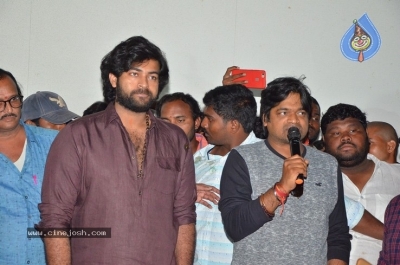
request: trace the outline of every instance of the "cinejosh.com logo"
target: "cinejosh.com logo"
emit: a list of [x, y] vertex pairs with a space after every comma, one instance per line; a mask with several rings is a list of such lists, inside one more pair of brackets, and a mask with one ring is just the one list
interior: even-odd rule
[[59, 228], [45, 229], [37, 230], [34, 228], [27, 228], [27, 237], [30, 238], [45, 238], [43, 237], [50, 238], [111, 238], [111, 228], [69, 228], [71, 229]]

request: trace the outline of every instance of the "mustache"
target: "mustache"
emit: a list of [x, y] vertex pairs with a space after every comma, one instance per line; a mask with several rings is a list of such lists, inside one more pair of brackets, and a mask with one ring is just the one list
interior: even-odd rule
[[130, 97], [131, 96], [135, 94], [145, 94], [149, 96], [152, 96], [151, 92], [146, 88], [140, 88], [136, 90], [135, 90], [130, 93]]
[[341, 144], [340, 144], [337, 149], [339, 149], [344, 146], [344, 145], [349, 144], [355, 147], [356, 147], [356, 145], [350, 142], [345, 142]]
[[1, 120], [7, 117], [17, 117], [17, 115], [12, 113], [8, 113], [10, 114], [6, 114], [0, 117], [0, 121]]
[[284, 128], [284, 132], [285, 130], [287, 132], [291, 127], [295, 127], [300, 130], [299, 131], [303, 130], [302, 129], [302, 127], [294, 125], [290, 125], [292, 126], [288, 126]]

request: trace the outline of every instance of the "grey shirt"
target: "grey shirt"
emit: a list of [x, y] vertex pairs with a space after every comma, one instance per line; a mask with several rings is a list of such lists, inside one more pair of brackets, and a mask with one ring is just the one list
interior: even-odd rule
[[225, 230], [234, 242], [234, 248], [232, 264], [314, 264], [319, 265], [324, 264], [331, 259], [339, 259], [348, 262], [350, 249], [350, 237], [348, 229], [344, 204], [341, 173], [335, 158], [312, 148], [306, 147], [303, 156], [310, 161], [308, 168], [307, 178], [304, 184], [304, 193], [300, 198], [288, 197], [282, 217], [279, 215], [280, 207], [276, 209], [276, 216], [272, 219], [266, 215], [261, 206], [258, 197], [274, 185], [281, 177], [284, 158], [271, 147], [266, 140], [255, 144], [237, 147], [229, 155], [222, 174], [221, 185], [221, 199], [219, 203]]

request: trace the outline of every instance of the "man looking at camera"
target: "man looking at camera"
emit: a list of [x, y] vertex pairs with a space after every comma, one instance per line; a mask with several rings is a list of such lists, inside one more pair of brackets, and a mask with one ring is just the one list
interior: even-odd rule
[[46, 168], [43, 189], [42, 202], [39, 206], [41, 212], [42, 220], [39, 227], [43, 229], [55, 228], [100, 227], [111, 228], [112, 238], [45, 238], [48, 265], [73, 264], [155, 264], [187, 265], [192, 264], [195, 236], [195, 205], [196, 195], [193, 158], [186, 135], [181, 129], [154, 117], [150, 108], [168, 81], [169, 77], [168, 65], [160, 49], [143, 37], [134, 37], [122, 42], [103, 58], [101, 65], [104, 98], [110, 103], [105, 111], [83, 117], [62, 130], [52, 146]]

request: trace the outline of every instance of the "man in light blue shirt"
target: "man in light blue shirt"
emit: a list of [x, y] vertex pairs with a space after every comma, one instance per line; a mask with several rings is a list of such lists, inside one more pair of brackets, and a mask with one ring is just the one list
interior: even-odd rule
[[58, 131], [44, 129], [23, 124], [20, 120], [22, 103], [22, 93], [13, 75], [6, 71], [0, 69], [0, 185], [0, 193], [2, 198], [0, 202], [0, 264], [45, 264], [44, 245], [40, 237], [28, 237], [28, 227], [33, 230], [34, 224], [40, 221], [38, 206], [41, 200], [41, 187], [46, 159], [50, 146]]
[[[203, 99], [205, 107], [204, 112], [204, 118], [201, 124], [205, 132], [205, 136], [210, 144], [196, 152], [194, 156], [197, 188], [198, 194], [196, 208], [197, 217], [196, 228], [196, 247], [194, 264], [230, 264], [232, 259], [233, 245], [226, 235], [223, 226], [220, 212], [217, 206], [213, 206], [207, 202], [218, 203], [219, 198], [218, 194], [222, 172], [227, 157], [231, 149], [240, 145], [253, 143], [261, 140], [256, 137], [252, 131], [254, 122], [256, 117], [257, 105], [253, 95], [251, 91], [242, 85], [229, 85], [219, 87], [207, 92]], [[199, 190], [199, 185], [204, 188]]]

